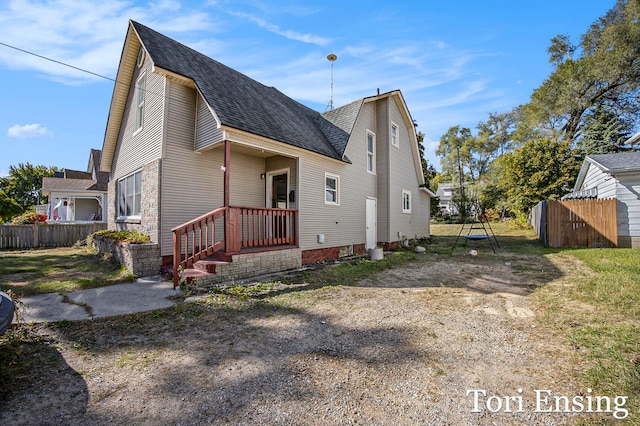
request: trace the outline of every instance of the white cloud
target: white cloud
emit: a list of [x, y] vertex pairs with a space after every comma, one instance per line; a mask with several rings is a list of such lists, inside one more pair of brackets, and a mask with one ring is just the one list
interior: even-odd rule
[[[82, 69], [111, 78], [115, 77], [129, 18], [133, 19], [162, 32], [178, 33], [205, 30], [210, 31], [215, 28], [209, 15], [197, 10], [185, 10], [177, 0], [158, 0], [150, 7], [140, 7], [128, 1], [88, 2], [84, 0], [11, 0], [0, 5], [0, 40], [18, 48]], [[96, 81], [99, 77], [0, 45], [0, 63], [11, 69], [39, 71], [56, 81], [73, 84]]]
[[292, 40], [310, 44], [315, 44], [320, 46], [324, 46], [328, 44], [332, 41], [331, 39], [310, 34], [302, 34], [292, 30], [284, 30], [277, 26], [257, 17], [246, 13], [236, 12], [228, 12], [233, 16], [246, 19], [254, 23], [268, 31]]
[[45, 136], [49, 136], [51, 134], [47, 128], [39, 124], [28, 124], [26, 125], [14, 125], [8, 129], [8, 136], [14, 138], [18, 138], [22, 139], [29, 138]]

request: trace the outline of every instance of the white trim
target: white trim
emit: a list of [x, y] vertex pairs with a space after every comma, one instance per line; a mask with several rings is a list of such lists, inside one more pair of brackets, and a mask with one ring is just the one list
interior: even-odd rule
[[146, 53], [143, 47], [141, 46], [139, 50], [138, 55], [136, 60], [136, 64], [138, 68], [141, 68], [144, 63], [146, 55]]
[[[408, 214], [412, 212], [411, 209], [412, 208], [411, 191], [405, 190], [403, 188], [402, 193], [402, 213], [406, 213]], [[405, 195], [408, 195], [408, 208], [405, 207]]]
[[[392, 146], [397, 147], [395, 148], [400, 148], [399, 143], [400, 134], [399, 130], [399, 126], [392, 121], [391, 120], [390, 133], [390, 139]], [[395, 144], [394, 141], [394, 135], [393, 130], [395, 129], [396, 130], [395, 135]]]
[[134, 96], [134, 106], [135, 110], [134, 125], [134, 135], [140, 132], [144, 127], [144, 118], [146, 98], [146, 72], [143, 72], [136, 81], [135, 85]]
[[[141, 212], [137, 215], [125, 216], [127, 215], [121, 216], [120, 213], [120, 182], [130, 177], [134, 176], [138, 173], [140, 173], [141, 186], [140, 195], [141, 199], [143, 194], [142, 187], [142, 169], [137, 170], [132, 172], [117, 179], [116, 180], [115, 190], [116, 192], [116, 210], [117, 214], [116, 220], [126, 220], [130, 219], [139, 220], [141, 219]], [[142, 199], [140, 201], [141, 205], [140, 208], [142, 211]], [[135, 190], [135, 176], [134, 178], [134, 192]]]
[[264, 207], [271, 208], [273, 200], [272, 198], [273, 182], [273, 177], [278, 175], [287, 174], [287, 204], [286, 208], [289, 208], [289, 202], [288, 195], [290, 191], [290, 168], [285, 168], [266, 172], [266, 206]]
[[[378, 228], [377, 207], [378, 201], [376, 197], [367, 196], [365, 199], [365, 249], [374, 248], [377, 246], [378, 234]], [[374, 216], [374, 240], [370, 246], [371, 247], [367, 247], [367, 235], [368, 233], [366, 228], [367, 226], [367, 201], [372, 199], [375, 203], [375, 208], [373, 212]]]
[[[333, 205], [340, 206], [340, 176], [331, 173], [325, 172], [325, 175], [323, 185], [323, 192], [324, 204], [329, 205]], [[327, 183], [326, 185], [327, 178], [333, 178], [336, 182], [336, 186], [335, 190], [336, 194], [336, 202], [328, 201], [326, 196], [327, 188]]]
[[419, 190], [426, 192], [431, 197], [436, 197], [436, 195], [431, 191], [428, 188], [424, 187], [419, 187]]
[[[376, 137], [375, 133], [367, 129], [366, 132], [365, 145], [367, 158], [366, 156], [366, 164], [367, 172], [371, 174], [376, 174]], [[369, 151], [369, 136], [373, 137], [372, 138], [372, 151]], [[370, 156], [371, 158], [371, 169], [369, 168]]]

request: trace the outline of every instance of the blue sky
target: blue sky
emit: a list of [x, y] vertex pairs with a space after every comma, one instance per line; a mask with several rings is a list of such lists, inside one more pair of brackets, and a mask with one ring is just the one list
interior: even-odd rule
[[[435, 152], [440, 137], [450, 126], [459, 125], [473, 128], [492, 112], [504, 112], [528, 101], [531, 94], [551, 72], [546, 50], [553, 35], [568, 34], [576, 42], [594, 21], [614, 5], [615, 0], [539, 0], [531, 3], [510, 0], [470, 1], [390, 1], [199, 0], [117, 1], [91, 2], [84, 0], [10, 0], [0, 3], [0, 42], [42, 55], [114, 79], [129, 19], [136, 20], [205, 54], [323, 113], [330, 100], [330, 64], [326, 57], [330, 52], [339, 56], [334, 65], [334, 103], [336, 107], [380, 91], [401, 90], [419, 130], [426, 134], [426, 160], [440, 168]], [[9, 166], [23, 163], [86, 170], [90, 149], [102, 146], [114, 82], [82, 72], [0, 45], [0, 176], [8, 174]]]

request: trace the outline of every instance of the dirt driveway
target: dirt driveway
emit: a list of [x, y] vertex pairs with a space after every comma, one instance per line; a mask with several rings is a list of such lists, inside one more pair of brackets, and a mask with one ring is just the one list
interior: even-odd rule
[[535, 390], [550, 390], [553, 395], [577, 395], [584, 391], [571, 382], [565, 356], [559, 350], [557, 338], [536, 323], [536, 307], [527, 295], [545, 273], [535, 262], [467, 262], [436, 256], [431, 260], [380, 273], [350, 286], [308, 288], [303, 284], [272, 284], [249, 296], [233, 297], [223, 293], [208, 297], [205, 304], [187, 304], [164, 311], [115, 319], [51, 326], [38, 330], [46, 338], [31, 350], [40, 352], [42, 366], [34, 369], [35, 382], [21, 385], [8, 401], [0, 402], [0, 424], [216, 424], [333, 425], [350, 424], [387, 425], [568, 424], [576, 418], [564, 413], [535, 413]]

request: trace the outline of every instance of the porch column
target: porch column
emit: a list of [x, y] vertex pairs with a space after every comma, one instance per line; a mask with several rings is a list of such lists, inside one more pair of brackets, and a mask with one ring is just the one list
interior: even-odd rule
[[240, 251], [241, 244], [238, 227], [240, 218], [238, 209], [233, 210], [229, 208], [230, 204], [229, 198], [230, 192], [230, 142], [225, 139], [224, 152], [224, 202], [225, 212], [224, 221], [225, 253], [236, 253]]
[[229, 207], [230, 205], [229, 201], [230, 175], [230, 142], [227, 140], [225, 140], [224, 145], [224, 207]]

